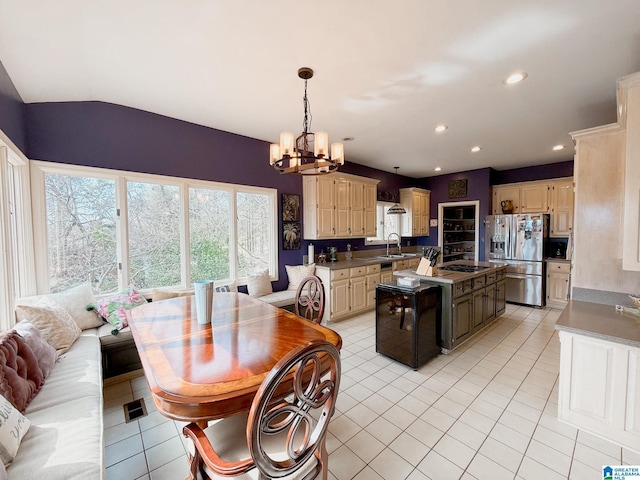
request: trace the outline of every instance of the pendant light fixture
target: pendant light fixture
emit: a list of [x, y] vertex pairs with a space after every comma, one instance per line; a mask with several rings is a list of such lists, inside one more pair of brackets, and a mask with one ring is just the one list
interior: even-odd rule
[[[399, 215], [407, 213], [405, 209], [397, 202], [395, 202], [393, 206], [388, 209], [387, 214], [394, 215]], [[396, 176], [397, 172], [399, 168], [400, 167], [396, 166], [394, 167], [395, 171]], [[399, 196], [399, 191], [398, 193], [398, 198]], [[399, 197], [398, 200], [399, 202]]]
[[280, 144], [270, 144], [270, 164], [282, 174], [292, 173], [302, 175], [318, 175], [330, 173], [337, 170], [339, 166], [344, 164], [344, 151], [342, 142], [331, 144], [329, 153], [329, 143], [328, 134], [324, 132], [313, 133], [309, 131], [310, 125], [310, 111], [307, 93], [307, 80], [313, 77], [313, 69], [306, 67], [298, 69], [298, 76], [304, 80], [305, 85], [303, 101], [304, 111], [303, 131], [294, 142], [293, 133], [287, 132], [280, 133]]

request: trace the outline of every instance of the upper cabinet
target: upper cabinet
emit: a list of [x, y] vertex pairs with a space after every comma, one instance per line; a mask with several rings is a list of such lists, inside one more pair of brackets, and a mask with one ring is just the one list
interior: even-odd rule
[[305, 239], [353, 238], [358, 237], [375, 236], [376, 226], [376, 201], [378, 180], [351, 175], [333, 173], [326, 175], [303, 177], [304, 226], [303, 231]]
[[503, 214], [503, 206], [509, 201], [513, 206], [513, 213], [550, 213], [550, 237], [569, 237], [573, 230], [574, 204], [574, 192], [573, 177], [552, 180], [536, 181], [494, 186], [492, 190], [493, 192], [492, 211], [494, 215]]
[[555, 181], [550, 183], [551, 202], [551, 214], [550, 237], [569, 237], [573, 230], [574, 206], [574, 190], [573, 179]]
[[430, 191], [418, 188], [402, 188], [400, 191], [400, 203], [407, 213], [402, 215], [401, 222], [401, 236], [405, 237], [418, 236], [429, 236], [430, 210]]

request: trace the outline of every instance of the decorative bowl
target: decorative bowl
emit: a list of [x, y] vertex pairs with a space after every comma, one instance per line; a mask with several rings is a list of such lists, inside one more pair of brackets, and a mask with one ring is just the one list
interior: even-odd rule
[[636, 306], [640, 307], [640, 295], [629, 295], [629, 296], [634, 302]]

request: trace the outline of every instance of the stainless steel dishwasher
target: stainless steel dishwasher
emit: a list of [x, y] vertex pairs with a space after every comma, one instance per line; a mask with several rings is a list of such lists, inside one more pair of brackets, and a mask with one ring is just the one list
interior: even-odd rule
[[438, 343], [440, 336], [441, 312], [441, 286], [423, 284], [414, 288], [398, 286], [395, 280], [391, 282], [378, 285], [376, 289], [376, 351], [415, 369], [440, 353], [440, 347]]

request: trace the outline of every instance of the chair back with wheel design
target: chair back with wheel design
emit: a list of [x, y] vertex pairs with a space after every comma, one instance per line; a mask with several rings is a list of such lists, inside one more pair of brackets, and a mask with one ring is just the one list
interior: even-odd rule
[[[262, 383], [254, 398], [249, 414], [237, 415], [214, 422], [204, 430], [193, 422], [182, 429], [185, 435], [193, 440], [195, 452], [191, 457], [191, 479], [243, 476], [255, 467], [259, 471], [259, 479], [277, 479], [285, 477], [308, 480], [318, 477], [327, 478], [328, 466], [328, 455], [326, 449], [326, 438], [329, 422], [334, 412], [340, 381], [341, 363], [338, 349], [331, 343], [324, 340], [316, 340], [290, 351], [275, 365]], [[243, 425], [246, 434], [240, 434]]]
[[322, 282], [317, 276], [308, 276], [301, 281], [298, 287], [296, 295], [295, 311], [296, 315], [318, 324], [321, 323], [324, 312], [324, 307], [325, 301], [324, 290]]

